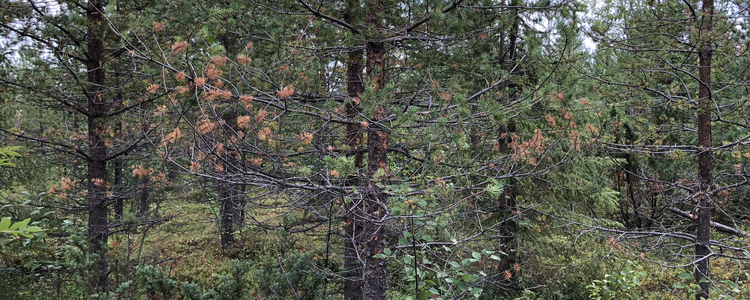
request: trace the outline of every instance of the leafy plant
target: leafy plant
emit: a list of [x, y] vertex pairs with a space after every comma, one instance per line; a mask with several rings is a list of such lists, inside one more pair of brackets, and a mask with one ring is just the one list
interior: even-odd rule
[[640, 286], [642, 280], [645, 276], [644, 272], [640, 271], [635, 271], [639, 269], [638, 265], [633, 262], [628, 260], [622, 271], [604, 275], [604, 279], [598, 280], [594, 280], [591, 284], [585, 287], [590, 291], [589, 298], [598, 300], [609, 299], [641, 299], [640, 294], [632, 292]]
[[22, 156], [16, 152], [22, 147], [16, 146], [6, 146], [8, 147], [0, 148], [0, 167], [10, 167], [14, 166], [14, 164], [10, 162], [10, 159], [14, 157], [18, 157]]
[[[7, 235], [9, 234], [15, 237], [21, 236], [29, 238], [36, 237], [46, 237], [46, 235], [41, 227], [37, 226], [28, 226], [32, 218], [28, 218], [24, 220], [12, 223], [10, 217], [5, 217], [0, 220], [0, 233]], [[0, 239], [0, 245], [5, 243]]]

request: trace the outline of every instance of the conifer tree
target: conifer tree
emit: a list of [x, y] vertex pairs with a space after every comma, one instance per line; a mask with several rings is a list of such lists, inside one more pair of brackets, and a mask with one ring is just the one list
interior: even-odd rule
[[[623, 222], [647, 233], [627, 232], [642, 239], [661, 232], [682, 243], [693, 243], [694, 253], [682, 257], [692, 266], [695, 282], [700, 287], [695, 299], [708, 299], [711, 282], [709, 263], [715, 246], [733, 248], [738, 246], [711, 233], [712, 229], [725, 234], [744, 236], [744, 232], [735, 224], [735, 217], [720, 199], [747, 187], [744, 172], [737, 161], [726, 158], [727, 145], [739, 145], [746, 138], [736, 130], [745, 127], [740, 111], [744, 111], [743, 100], [737, 94], [739, 86], [733, 83], [743, 80], [744, 75], [735, 68], [748, 65], [746, 61], [737, 57], [736, 50], [744, 41], [730, 24], [733, 3], [722, 3], [717, 10], [713, 1], [648, 3], [636, 6], [631, 3], [622, 3], [592, 22], [594, 36], [599, 42], [598, 68], [592, 76], [602, 84], [599, 92], [610, 99], [611, 115], [617, 118], [612, 124], [615, 140], [605, 145], [608, 149], [627, 158], [622, 167], [628, 187]], [[668, 244], [649, 241], [652, 249], [669, 248]], [[640, 205], [642, 194], [652, 199], [648, 207]], [[632, 213], [638, 220], [630, 224], [628, 218]], [[719, 135], [724, 145], [717, 145], [715, 137]], [[715, 63], [715, 57], [722, 57], [721, 63]], [[688, 230], [682, 229], [686, 223], [691, 225]], [[640, 189], [639, 181], [645, 182]]]
[[[73, 161], [71, 175], [62, 178], [60, 184], [51, 188], [50, 194], [57, 198], [56, 203], [47, 203], [48, 207], [60, 207], [62, 202], [71, 211], [86, 211], [88, 241], [91, 247], [88, 251], [97, 261], [87, 283], [89, 293], [101, 295], [109, 291], [109, 265], [106, 258], [108, 236], [119, 223], [110, 219], [109, 214], [112, 204], [132, 195], [131, 189], [118, 187], [113, 192], [110, 172], [115, 174], [115, 184], [122, 184], [122, 167], [120, 161], [126, 155], [143, 148], [158, 130], [158, 124], [151, 123], [149, 119], [141, 117], [139, 111], [149, 111], [152, 103], [166, 96], [155, 84], [145, 84], [139, 78], [138, 72], [123, 72], [122, 64], [128, 64], [129, 59], [119, 37], [113, 35], [110, 29], [115, 20], [124, 20], [117, 13], [132, 4], [123, 2], [112, 6], [94, 0], [86, 2], [65, 2], [61, 3], [31, 1], [12, 4], [28, 12], [23, 15], [15, 15], [1, 24], [4, 30], [17, 39], [15, 60], [24, 62], [28, 67], [3, 76], [2, 80], [9, 88], [3, 93], [21, 95], [11, 98], [18, 107], [39, 109], [45, 113], [35, 120], [46, 127], [34, 131], [27, 124], [19, 123], [14, 128], [2, 128], [3, 135], [41, 146], [41, 151], [53, 151]], [[133, 172], [144, 178], [154, 178], [154, 183], [164, 183], [165, 178], [151, 169], [135, 165]], [[116, 213], [121, 219], [122, 211], [118, 203]], [[111, 165], [117, 165], [113, 172]]]

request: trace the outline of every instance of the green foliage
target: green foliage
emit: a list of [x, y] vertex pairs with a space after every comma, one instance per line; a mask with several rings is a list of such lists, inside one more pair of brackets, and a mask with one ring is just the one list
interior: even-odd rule
[[585, 287], [590, 291], [589, 299], [601, 300], [620, 299], [642, 299], [642, 294], [638, 289], [641, 285], [641, 281], [644, 280], [645, 275], [634, 262], [628, 260], [620, 272], [609, 274], [605, 274], [603, 279], [594, 280], [591, 284]]
[[[748, 216], [747, 83], [747, 35], [731, 1], [720, 3], [713, 34], [702, 34], [697, 1], [634, 2], [607, 0], [585, 12], [581, 1], [384, 1], [380, 16], [368, 1], [302, 1], [187, 1], [107, 1], [102, 24], [88, 24], [84, 8], [77, 4], [53, 4], [54, 14], [30, 5], [44, 2], [3, 1], [0, 34], [6, 37], [0, 63], [0, 138], [3, 145], [24, 145], [0, 148], [0, 204], [6, 217], [0, 219], [0, 267], [12, 275], [0, 279], [0, 299], [90, 298], [89, 280], [100, 257], [109, 261], [111, 288], [95, 296], [111, 299], [240, 299], [263, 298], [325, 299], [339, 297], [343, 290], [344, 241], [354, 240], [358, 257], [365, 261], [368, 238], [344, 237], [345, 227], [360, 231], [376, 222], [388, 246], [378, 257], [387, 261], [389, 297], [416, 299], [480, 298], [485, 299], [603, 299], [693, 297], [696, 289], [689, 269], [655, 267], [692, 264], [692, 219], [670, 213], [672, 208], [691, 212], [700, 193], [696, 179], [696, 138], [698, 47], [705, 37], [714, 37], [713, 102], [714, 182], [709, 189], [717, 212], [712, 221], [743, 229]], [[97, 255], [85, 236], [92, 184], [84, 178], [93, 142], [108, 149], [108, 179], [122, 174], [118, 187], [107, 181], [105, 206], [123, 199], [126, 215], [106, 220], [109, 239]], [[105, 73], [103, 112], [88, 113], [95, 100], [88, 94], [87, 29], [100, 34], [106, 49], [100, 67]], [[714, 230], [713, 241], [727, 246], [712, 265], [740, 271], [746, 239]], [[712, 271], [714, 291], [720, 297], [746, 298], [745, 273]], [[224, 216], [219, 202], [237, 204], [244, 220], [232, 220], [235, 244], [221, 249], [216, 238]], [[385, 133], [388, 164], [371, 168], [368, 138]], [[146, 220], [133, 214], [139, 192], [151, 192], [154, 220]], [[385, 67], [365, 65], [375, 42], [383, 40]], [[374, 190], [385, 215], [367, 215]], [[374, 74], [386, 72], [385, 86], [376, 88]], [[596, 50], [582, 50], [584, 38], [598, 43]], [[348, 88], [361, 81], [364, 89], [355, 96]], [[608, 262], [628, 262], [614, 271]], [[16, 291], [17, 285], [41, 288]], [[122, 161], [125, 171], [111, 168]], [[383, 30], [369, 24], [382, 21]], [[381, 111], [386, 120], [372, 118]], [[93, 124], [107, 125], [91, 132]]]
[[[31, 218], [16, 222], [11, 224], [11, 217], [3, 217], [0, 221], [0, 234], [11, 235], [15, 237], [21, 236], [29, 238], [33, 237], [42, 238], [46, 237], [46, 235], [41, 227], [37, 226], [29, 226]], [[5, 244], [8, 240], [0, 241], [0, 245]]]
[[280, 229], [275, 234], [275, 239], [273, 244], [266, 245], [267, 249], [274, 255], [259, 257], [252, 266], [257, 295], [264, 298], [280, 296], [285, 297], [292, 297], [300, 299], [325, 299], [326, 274], [317, 269], [318, 262], [314, 251], [290, 251], [294, 245], [301, 241]]
[[202, 287], [192, 282], [183, 282], [169, 277], [163, 268], [150, 265], [141, 265], [134, 268], [131, 280], [122, 283], [115, 292], [102, 296], [103, 299], [140, 299], [157, 297], [163, 299], [213, 300], [237, 300], [248, 299], [249, 291], [246, 276], [251, 270], [249, 265], [232, 259], [230, 273], [220, 275], [218, 285], [214, 288]]
[[21, 156], [17, 151], [21, 149], [21, 147], [19, 146], [6, 146], [8, 147], [0, 148], [0, 167], [9, 167], [16, 166], [11, 162], [11, 158], [19, 157]]

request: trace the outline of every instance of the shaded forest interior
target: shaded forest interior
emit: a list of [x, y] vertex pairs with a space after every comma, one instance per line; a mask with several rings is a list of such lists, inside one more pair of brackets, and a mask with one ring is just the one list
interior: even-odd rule
[[750, 107], [749, 4], [745, 1], [686, 0], [674, 1], [475, 0], [407, 1], [391, 0], [123, 1], [0, 0], [0, 290], [1, 299], [680, 299], [750, 299], [749, 177]]

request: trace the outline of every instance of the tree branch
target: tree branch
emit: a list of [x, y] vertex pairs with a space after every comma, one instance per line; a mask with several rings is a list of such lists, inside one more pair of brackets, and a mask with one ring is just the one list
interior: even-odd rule
[[[711, 221], [709, 225], [719, 231], [739, 236], [744, 237], [748, 237], [748, 233], [741, 230], [730, 227], [717, 222]], [[683, 211], [675, 207], [670, 207], [670, 211], [671, 211], [678, 215], [688, 219], [693, 220], [693, 214], [689, 213], [690, 212]]]
[[451, 4], [447, 7], [445, 7], [442, 11], [442, 13], [446, 13], [449, 12], [457, 7], [464, 0], [455, 0], [451, 2]]
[[309, 6], [309, 5], [302, 0], [297, 1], [301, 4], [309, 11], [314, 15], [333, 22], [351, 31], [356, 34], [361, 34], [361, 31], [357, 29], [350, 24], [342, 20], [329, 16], [318, 11]]

